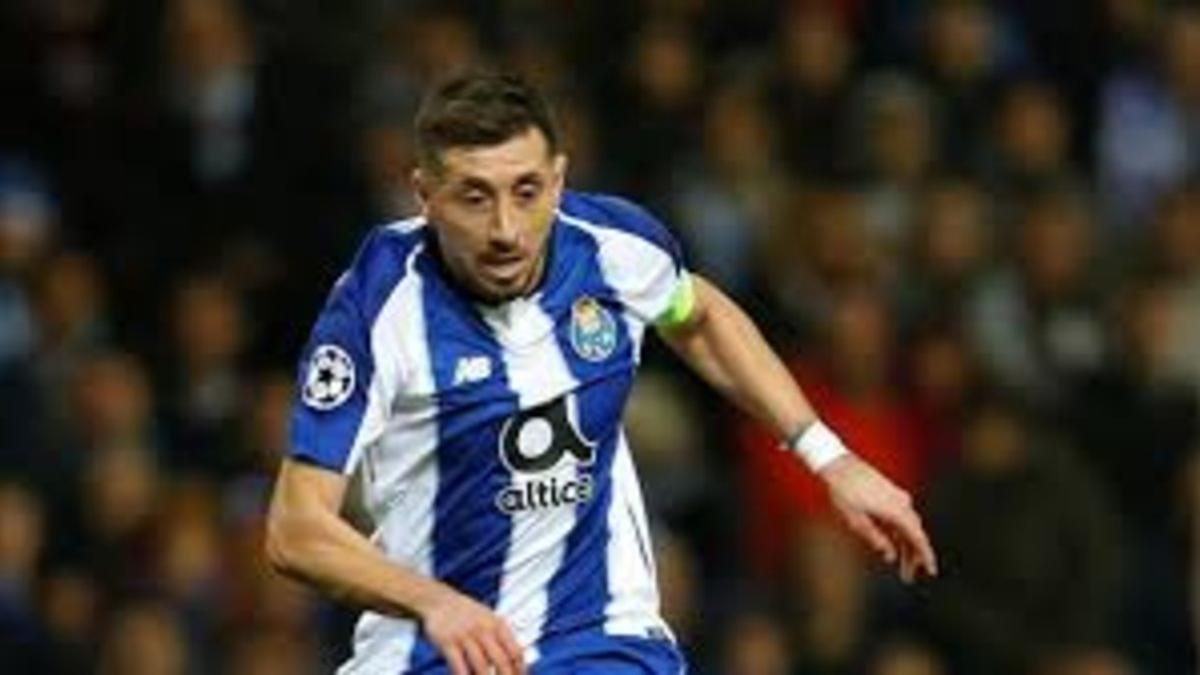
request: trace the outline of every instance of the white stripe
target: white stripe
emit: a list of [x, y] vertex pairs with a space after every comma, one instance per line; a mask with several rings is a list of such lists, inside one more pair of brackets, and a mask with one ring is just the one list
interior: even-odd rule
[[615, 228], [604, 227], [561, 211], [557, 212], [562, 221], [585, 231], [596, 240], [598, 247], [598, 261], [606, 283], [616, 292], [620, 300], [645, 324], [653, 322], [667, 309], [676, 287], [681, 281], [680, 271], [676, 269], [675, 262], [667, 252], [639, 236]]
[[426, 225], [426, 217], [419, 215], [389, 223], [386, 227], [387, 229], [398, 232], [402, 234], [408, 234]]
[[[377, 378], [382, 372], [397, 391], [388, 399], [389, 419], [380, 440], [365, 449], [366, 495], [367, 507], [377, 526], [371, 538], [390, 560], [429, 577], [433, 574], [432, 543], [437, 485], [437, 424], [433, 373], [428, 349], [422, 298], [423, 281], [412, 266], [422, 247], [417, 247], [409, 257], [407, 274], [385, 304], [372, 331], [372, 341], [383, 367], [377, 366]], [[340, 675], [400, 672], [406, 668], [419, 631], [415, 622], [365, 611], [354, 630], [354, 656], [337, 671]]]
[[[576, 522], [575, 507], [564, 506], [555, 508], [527, 510], [513, 515], [511, 540], [504, 564], [497, 607], [498, 613], [509, 621], [519, 642], [526, 651], [526, 662], [531, 663], [537, 659], [536, 644], [547, 616], [550, 581], [562, 564], [568, 536]], [[522, 409], [548, 402], [574, 389], [578, 385], [553, 335], [554, 323], [534, 299], [519, 299], [497, 308], [480, 307], [481, 314], [492, 329], [502, 348], [509, 384], [518, 397]], [[578, 474], [575, 465], [564, 465], [562, 478], [573, 478]], [[524, 476], [513, 474], [513, 481], [525, 480]]]
[[[397, 335], [398, 325], [405, 318], [404, 303], [411, 301], [404, 291], [409, 281], [415, 274], [413, 264], [417, 256], [424, 248], [423, 244], [417, 244], [405, 260], [405, 274], [390, 292], [371, 329], [370, 346], [375, 367], [368, 389], [365, 409], [345, 464], [342, 470], [348, 476], [355, 471], [365, 448], [378, 440], [386, 427], [390, 414], [390, 406], [396, 396], [397, 388], [406, 376], [403, 356], [397, 349]], [[397, 228], [409, 221], [402, 221], [390, 227]]]
[[605, 610], [605, 633], [612, 635], [634, 635], [646, 637], [648, 629], [658, 629], [671, 636], [670, 631], [660, 617], [654, 558], [640, 486], [625, 436], [623, 432], [619, 436], [612, 468], [612, 497], [608, 514], [609, 540], [606, 552], [609, 591], [611, 599]]
[[346, 461], [342, 468], [342, 474], [349, 476], [355, 472], [366, 448], [378, 440], [386, 427], [389, 396], [387, 392], [386, 377], [382, 375], [377, 364], [367, 392], [367, 400], [361, 420]]

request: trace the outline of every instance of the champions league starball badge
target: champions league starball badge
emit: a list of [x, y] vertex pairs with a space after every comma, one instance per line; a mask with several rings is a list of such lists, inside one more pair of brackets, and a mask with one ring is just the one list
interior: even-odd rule
[[598, 362], [605, 360], [614, 352], [617, 344], [617, 326], [612, 314], [595, 299], [585, 295], [573, 304], [570, 331], [570, 341], [575, 353], [587, 361]]
[[302, 392], [303, 401], [309, 406], [318, 410], [327, 411], [342, 405], [353, 393], [356, 382], [356, 376], [354, 362], [345, 350], [333, 344], [322, 344], [315, 349], [310, 360]]

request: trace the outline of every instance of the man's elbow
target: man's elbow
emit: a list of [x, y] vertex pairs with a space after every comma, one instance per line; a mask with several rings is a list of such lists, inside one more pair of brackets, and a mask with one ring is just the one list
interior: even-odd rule
[[303, 580], [312, 576], [315, 569], [321, 567], [323, 557], [328, 555], [331, 532], [340, 499], [344, 480], [341, 476], [332, 477], [325, 472], [311, 471], [285, 460], [267, 514], [263, 545], [264, 559], [271, 569], [286, 576]]
[[278, 521], [281, 520], [273, 515], [268, 519], [264, 541], [264, 553], [267, 564], [274, 572], [289, 576], [293, 571], [295, 566], [293, 553], [290, 549], [290, 544], [286, 533]]
[[282, 514], [278, 509], [273, 509], [267, 521], [264, 548], [265, 557], [268, 565], [274, 572], [293, 578], [300, 577], [304, 568], [303, 540], [304, 534], [295, 517]]

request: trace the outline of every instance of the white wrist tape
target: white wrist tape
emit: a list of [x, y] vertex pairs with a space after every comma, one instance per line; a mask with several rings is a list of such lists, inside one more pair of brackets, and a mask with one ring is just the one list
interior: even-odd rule
[[801, 457], [811, 471], [815, 472], [819, 471], [837, 459], [850, 453], [836, 434], [818, 419], [810, 424], [790, 441], [789, 448]]

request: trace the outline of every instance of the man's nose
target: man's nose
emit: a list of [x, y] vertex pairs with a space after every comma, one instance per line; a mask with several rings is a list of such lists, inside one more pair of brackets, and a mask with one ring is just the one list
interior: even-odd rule
[[494, 244], [509, 247], [515, 247], [520, 243], [521, 235], [520, 219], [512, 206], [508, 204], [501, 203], [497, 207], [491, 232], [491, 238]]

